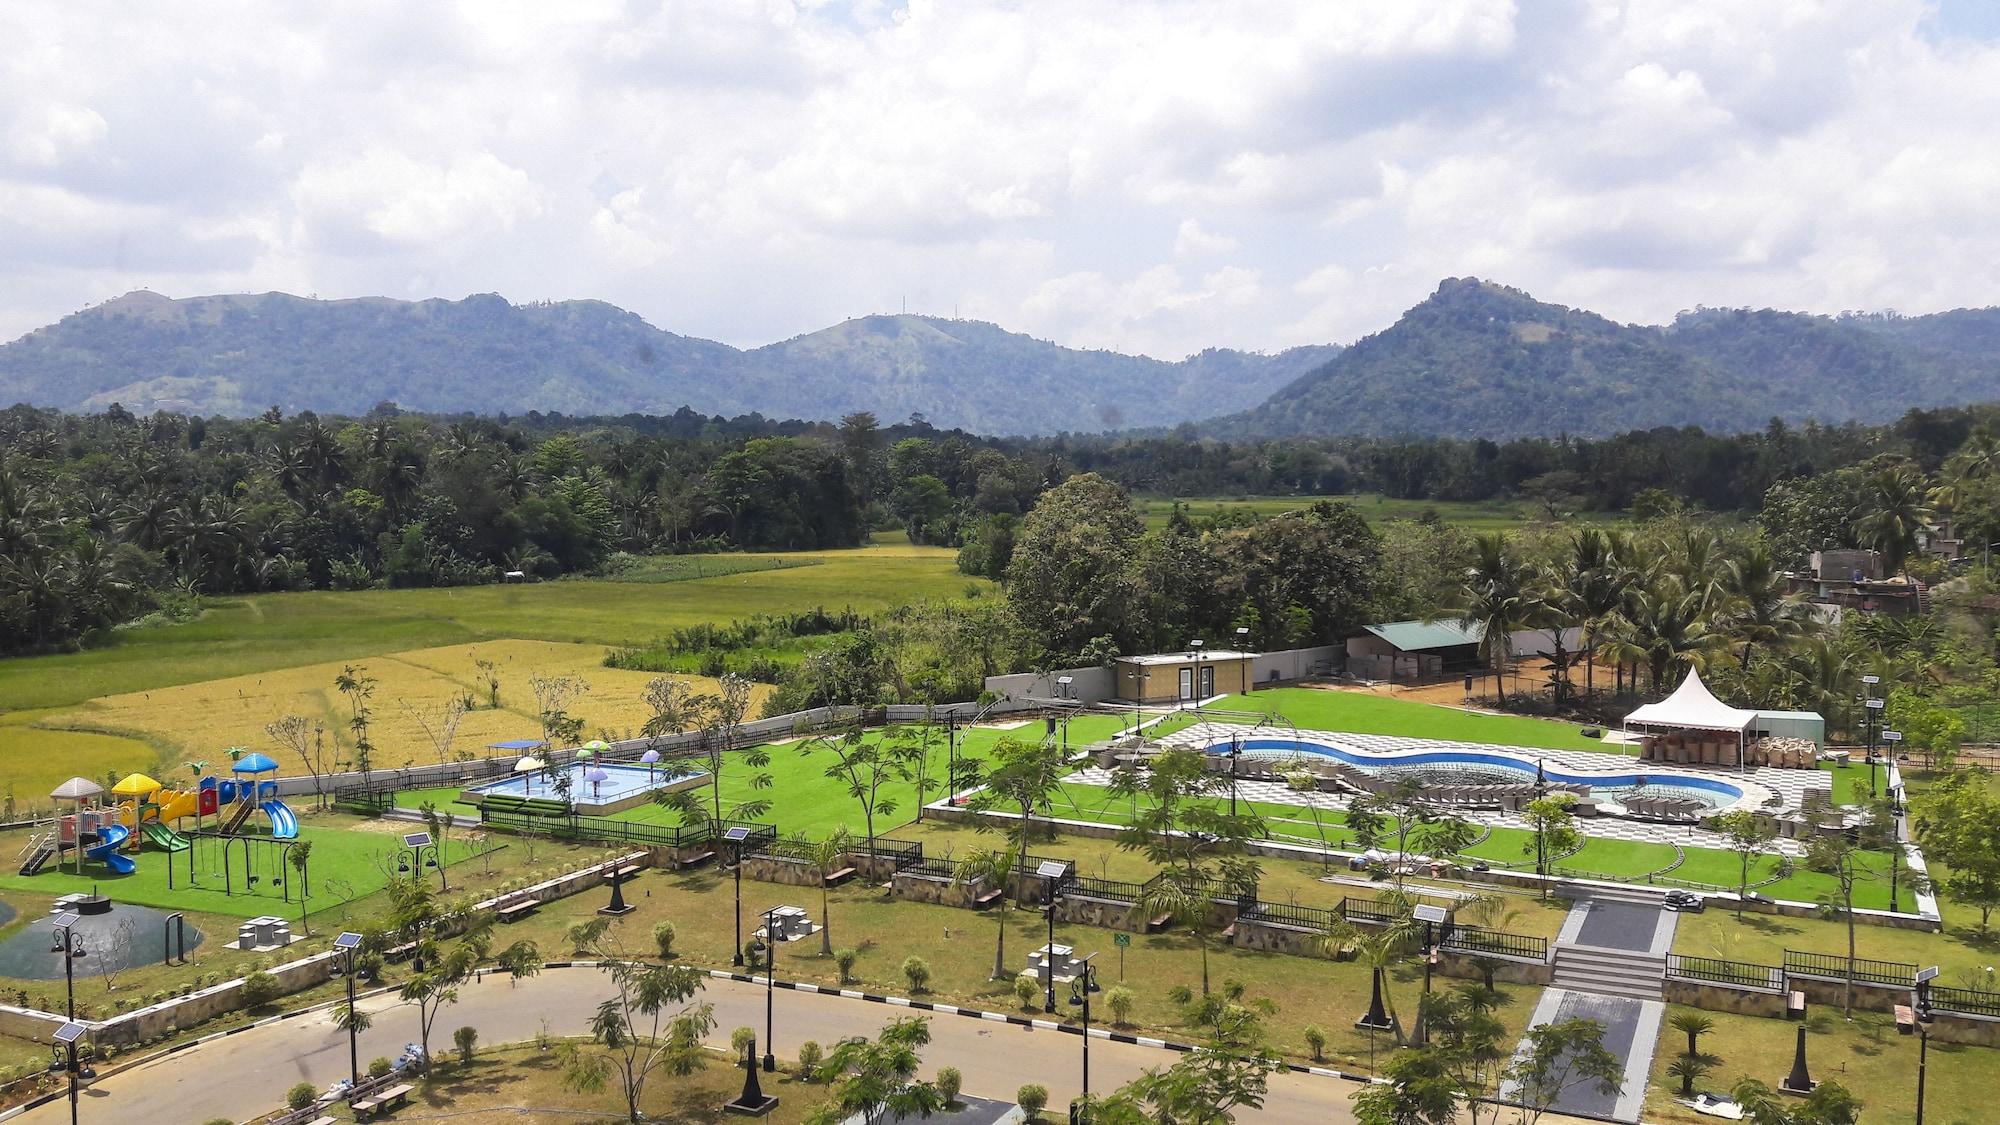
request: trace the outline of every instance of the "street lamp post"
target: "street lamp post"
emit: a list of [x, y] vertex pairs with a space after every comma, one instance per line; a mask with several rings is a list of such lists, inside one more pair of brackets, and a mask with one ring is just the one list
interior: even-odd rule
[[[415, 871], [420, 873], [422, 867], [427, 866], [436, 868], [439, 874], [441, 891], [447, 889], [445, 871], [440, 859], [439, 845], [433, 841], [428, 832], [419, 832], [403, 835], [404, 847], [398, 851], [398, 873], [407, 875]], [[426, 850], [430, 853], [428, 860], [424, 859]]]
[[75, 1015], [73, 962], [88, 955], [80, 936], [75, 933], [75, 928], [81, 919], [77, 913], [65, 911], [53, 920], [55, 940], [50, 952], [62, 955], [64, 963], [67, 997], [66, 1018], [74, 1023]]
[[1237, 796], [1240, 756], [1242, 748], [1241, 736], [1232, 734], [1230, 748], [1228, 753], [1230, 777], [1230, 813], [1233, 819], [1237, 814]]
[[734, 909], [734, 929], [735, 937], [732, 960], [732, 966], [741, 968], [744, 964], [741, 925], [742, 902], [741, 897], [741, 874], [742, 846], [749, 834], [749, 828], [735, 825], [724, 832], [724, 840], [731, 845], [734, 875], [735, 904]]
[[763, 913], [764, 925], [762, 938], [753, 946], [765, 959], [767, 971], [767, 1024], [762, 1068], [766, 1073], [775, 1072], [774, 1039], [774, 1006], [776, 945], [788, 939], [779, 933], [773, 916], [778, 908], [774, 907]]
[[69, 1085], [68, 1096], [72, 1125], [78, 1125], [79, 1068], [76, 1050], [76, 1041], [89, 1030], [86, 1026], [72, 1020], [65, 1023], [55, 1034], [56, 1043], [66, 1048]]
[[1864, 688], [1864, 728], [1866, 736], [1866, 753], [1870, 768], [1871, 797], [1876, 796], [1876, 738], [1875, 733], [1879, 715], [1886, 702], [1875, 697], [1874, 689], [1880, 682], [1880, 676], [1871, 674], [1861, 677]]
[[1915, 983], [1916, 1001], [1914, 1008], [1914, 1021], [1920, 1040], [1920, 1051], [1916, 1097], [1916, 1125], [1923, 1125], [1925, 1112], [1925, 1100], [1927, 1068], [1928, 1034], [1932, 1020], [1932, 1012], [1929, 999], [1930, 983], [1939, 973], [1939, 969], [1934, 965], [1918, 972]]
[[1090, 1094], [1090, 1064], [1089, 1060], [1091, 1016], [1090, 999], [1091, 994], [1101, 991], [1092, 962], [1097, 954], [1093, 952], [1084, 958], [1082, 974], [1071, 982], [1069, 1004], [1080, 1008], [1082, 1022], [1082, 1097], [1072, 1105], [1071, 1125], [1084, 1125]]
[[[1442, 907], [1424, 903], [1414, 908], [1412, 914], [1415, 919], [1425, 924], [1423, 997], [1427, 998], [1432, 992], [1432, 974], [1437, 951], [1433, 928], [1440, 925], [1448, 933], [1450, 924], [1448, 911]], [[1427, 1024], [1423, 999], [1420, 999], [1417, 1016], [1411, 1039], [1413, 1044], [1420, 1047], [1427, 1044]]]
[[1045, 881], [1045, 916], [1047, 920], [1047, 944], [1044, 951], [1045, 1001], [1045, 1014], [1056, 1013], [1054, 982], [1054, 958], [1055, 954], [1054, 927], [1057, 900], [1061, 882], [1068, 871], [1068, 865], [1061, 861], [1049, 860], [1040, 862], [1037, 872]]
[[362, 935], [355, 932], [344, 932], [335, 939], [334, 947], [343, 954], [342, 963], [343, 974], [346, 978], [347, 1020], [350, 1045], [350, 1090], [359, 1089], [358, 1048], [358, 1034], [354, 961], [354, 954], [363, 941]]
[[1204, 640], [1198, 638], [1190, 640], [1189, 645], [1194, 657], [1193, 681], [1190, 694], [1191, 700], [1196, 710], [1200, 710], [1202, 698], [1202, 680], [1201, 673], [1203, 666], [1202, 660]]
[[1237, 654], [1242, 670], [1240, 684], [1244, 694], [1248, 694], [1254, 690], [1254, 673], [1248, 660], [1250, 631], [1248, 627], [1240, 626], [1234, 630]]

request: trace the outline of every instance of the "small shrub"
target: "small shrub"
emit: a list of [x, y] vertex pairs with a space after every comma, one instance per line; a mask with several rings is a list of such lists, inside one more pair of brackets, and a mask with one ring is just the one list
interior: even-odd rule
[[1050, 1096], [1047, 1088], [1041, 1084], [1029, 1083], [1017, 1089], [1016, 1098], [1017, 1104], [1033, 1119], [1047, 1104]]
[[934, 1084], [948, 1106], [954, 1104], [962, 1087], [962, 1075], [958, 1068], [947, 1066], [939, 1069]]
[[368, 1075], [373, 1078], [380, 1078], [390, 1073], [394, 1069], [391, 1060], [386, 1057], [379, 1056], [369, 1062], [367, 1069]]
[[1114, 1024], [1122, 1026], [1129, 1026], [1131, 1013], [1136, 997], [1132, 990], [1126, 986], [1120, 985], [1110, 989], [1104, 994], [1106, 1003], [1111, 1013]]
[[461, 1063], [469, 1063], [473, 1059], [479, 1034], [476, 1028], [468, 1025], [457, 1028], [454, 1033], [453, 1040]]
[[1327, 1042], [1327, 1037], [1324, 1031], [1316, 1025], [1309, 1025], [1302, 1031], [1305, 1042], [1310, 1052], [1312, 1061], [1316, 1063], [1324, 1061], [1324, 1052]]
[[671, 921], [660, 921], [653, 929], [653, 937], [661, 960], [665, 961], [675, 959], [674, 945], [677, 934], [676, 928]]
[[1192, 989], [1184, 985], [1176, 985], [1169, 989], [1167, 996], [1170, 1003], [1178, 1007], [1184, 1007], [1191, 1003], [1193, 999]]
[[824, 1061], [824, 1052], [816, 1040], [807, 1040], [798, 1047], [797, 1060], [800, 1074], [803, 1079], [810, 1082], [815, 1080], [817, 1071]]
[[927, 986], [931, 978], [931, 970], [926, 961], [918, 956], [912, 955], [904, 961], [902, 971], [913, 993], [921, 993], [927, 991]]
[[235, 1125], [234, 1119], [225, 1117], [207, 1119], [202, 1125]]
[[851, 948], [837, 950], [835, 954], [835, 961], [839, 975], [839, 983], [843, 985], [854, 983], [853, 969], [858, 961], [858, 951]]
[[739, 1026], [731, 1032], [731, 1047], [736, 1054], [740, 1055], [747, 1049], [756, 1042], [757, 1034], [754, 1028], [746, 1026]]
[[1029, 977], [1016, 976], [1013, 988], [1019, 1005], [1024, 1009], [1031, 1009], [1036, 1006], [1042, 990], [1035, 980]]
[[251, 973], [244, 978], [240, 990], [240, 996], [244, 1007], [257, 1008], [267, 1005], [277, 998], [280, 992], [280, 986], [275, 977], [260, 969]]
[[315, 1087], [311, 1084], [306, 1082], [299, 1082], [289, 1089], [286, 1096], [287, 1107], [292, 1110], [302, 1110], [314, 1104], [317, 1096]]
[[754, 938], [743, 946], [742, 953], [746, 967], [752, 973], [763, 970], [765, 951], [758, 948], [758, 943]]

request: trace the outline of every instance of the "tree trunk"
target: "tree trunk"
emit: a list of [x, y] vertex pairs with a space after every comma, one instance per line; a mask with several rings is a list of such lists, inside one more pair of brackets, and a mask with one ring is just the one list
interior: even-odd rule
[[823, 870], [822, 875], [822, 956], [831, 957], [834, 953], [830, 937], [830, 909], [828, 903], [828, 895], [826, 885], [826, 875]]
[[1006, 914], [1003, 908], [997, 915], [998, 919], [996, 951], [996, 959], [994, 965], [993, 979], [998, 980], [1006, 978], [1004, 950]]

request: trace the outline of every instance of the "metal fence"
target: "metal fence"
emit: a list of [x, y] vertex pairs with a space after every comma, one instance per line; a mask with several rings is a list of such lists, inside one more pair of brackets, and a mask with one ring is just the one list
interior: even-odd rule
[[1807, 975], [1859, 981], [1890, 986], [1907, 987], [1913, 983], [1917, 968], [1914, 964], [1857, 958], [1851, 961], [1844, 956], [1785, 950], [1783, 966], [1788, 975]]
[[1344, 897], [1338, 907], [1339, 916], [1352, 923], [1383, 925], [1392, 924], [1401, 918], [1397, 911], [1374, 900]]
[[952, 881], [956, 879], [958, 865], [955, 861], [939, 858], [924, 858], [919, 856], [915, 861], [898, 866], [897, 874], [909, 874]]
[[1145, 883], [1137, 883], [1084, 876], [1075, 876], [1067, 882], [1066, 893], [1112, 901], [1130, 903], [1138, 902], [1160, 877], [1156, 876]]
[[1548, 957], [1548, 939], [1538, 936], [1488, 930], [1462, 926], [1453, 926], [1439, 945], [1444, 951], [1472, 955], [1499, 955], [1543, 961]]
[[1282, 925], [1319, 932], [1331, 930], [1343, 917], [1339, 910], [1284, 903], [1276, 903], [1257, 900], [1247, 910], [1239, 911], [1239, 919]]
[[1956, 1013], [2000, 1018], [2000, 993], [1981, 990], [1932, 985], [1927, 989], [1930, 1005], [1933, 1009]]
[[1671, 954], [1667, 956], [1666, 976], [1747, 988], [1778, 989], [1782, 986], [1783, 970], [1777, 966], [1741, 962], [1719, 958]]
[[481, 823], [485, 827], [525, 834], [595, 843], [614, 843], [673, 848], [686, 847], [709, 842], [713, 837], [711, 826], [706, 820], [679, 826], [643, 823], [607, 817], [585, 816], [566, 817], [541, 815], [509, 809], [481, 808]]

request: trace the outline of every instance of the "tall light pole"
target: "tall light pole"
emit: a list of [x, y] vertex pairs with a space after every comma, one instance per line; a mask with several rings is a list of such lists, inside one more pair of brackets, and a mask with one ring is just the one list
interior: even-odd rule
[[1045, 916], [1047, 920], [1047, 944], [1044, 951], [1045, 999], [1045, 1014], [1056, 1013], [1054, 982], [1054, 959], [1055, 955], [1054, 926], [1057, 899], [1061, 882], [1068, 871], [1068, 865], [1061, 861], [1045, 860], [1038, 865], [1037, 873], [1045, 880]]
[[779, 933], [774, 918], [777, 907], [763, 912], [764, 926], [762, 938], [752, 947], [764, 956], [767, 969], [767, 1024], [765, 1040], [765, 1051], [762, 1064], [763, 1070], [768, 1073], [775, 1071], [775, 1058], [773, 1050], [774, 1030], [775, 957], [777, 944], [789, 939]]
[[1254, 690], [1254, 675], [1248, 661], [1250, 629], [1240, 625], [1234, 631], [1240, 665], [1244, 669], [1241, 678], [1242, 692], [1247, 695]]
[[1920, 1052], [1916, 1098], [1916, 1125], [1924, 1125], [1927, 1066], [1928, 1034], [1932, 1020], [1932, 1012], [1929, 998], [1930, 982], [1941, 972], [1937, 966], [1931, 966], [1919, 971], [1915, 981], [1916, 1002], [1914, 1011], [1916, 1030], [1920, 1038]]
[[1230, 777], [1230, 813], [1233, 818], [1237, 815], [1237, 784], [1239, 773], [1238, 769], [1242, 747], [1241, 736], [1232, 734], [1228, 754]]
[[[422, 867], [429, 866], [437, 869], [440, 879], [440, 890], [447, 890], [445, 869], [441, 862], [438, 844], [433, 841], [429, 833], [426, 831], [406, 834], [402, 837], [405, 847], [398, 852], [398, 873], [408, 875], [413, 873], [420, 874]], [[426, 850], [431, 854], [425, 859]]]
[[76, 1125], [78, 1117], [78, 1067], [76, 1042], [88, 1029], [75, 1020], [73, 964], [75, 960], [86, 956], [87, 952], [75, 930], [80, 918], [78, 914], [66, 911], [54, 919], [54, 943], [50, 952], [61, 954], [64, 963], [67, 997], [66, 1022], [56, 1034], [56, 1040], [67, 1048], [67, 1069], [69, 1080], [69, 1097], [72, 1125]]
[[1190, 641], [1189, 645], [1194, 657], [1194, 667], [1192, 673], [1193, 680], [1192, 689], [1190, 693], [1195, 709], [1199, 712], [1202, 698], [1202, 682], [1201, 673], [1203, 666], [1202, 660], [1204, 640], [1197, 638]]
[[355, 932], [344, 932], [335, 939], [334, 948], [342, 953], [342, 971], [346, 978], [347, 1020], [350, 1043], [350, 1090], [359, 1089], [358, 1048], [358, 1028], [354, 963], [354, 954], [363, 941], [362, 935]]
[[731, 966], [740, 967], [744, 965], [741, 925], [742, 904], [741, 895], [741, 875], [742, 845], [749, 835], [749, 828], [741, 826], [733, 826], [724, 831], [723, 839], [731, 845], [735, 888], [734, 925], [735, 938]]
[[1434, 926], [1449, 928], [1449, 913], [1445, 908], [1430, 904], [1424, 904], [1414, 907], [1412, 917], [1425, 924], [1424, 951], [1425, 955], [1423, 996], [1420, 1000], [1416, 1021], [1411, 1039], [1414, 1044], [1420, 1047], [1427, 1044], [1427, 1033], [1424, 1000], [1430, 995], [1432, 987], [1432, 972], [1437, 950], [1434, 935]]
[[1866, 734], [1866, 754], [1870, 767], [1871, 797], [1875, 796], [1876, 776], [1875, 751], [1876, 743], [1875, 732], [1878, 715], [1885, 705], [1884, 701], [1875, 697], [1874, 689], [1880, 682], [1880, 676], [1869, 674], [1862, 677], [1864, 688], [1864, 726]]
[[1070, 1006], [1079, 1007], [1082, 1021], [1082, 1097], [1072, 1105], [1071, 1119], [1072, 1125], [1084, 1125], [1090, 1096], [1090, 1069], [1089, 1056], [1091, 1016], [1090, 999], [1091, 994], [1101, 991], [1092, 962], [1096, 955], [1095, 951], [1084, 958], [1082, 973], [1070, 983]]
[[76, 1041], [89, 1031], [87, 1026], [72, 1020], [65, 1023], [57, 1031], [54, 1036], [57, 1043], [66, 1048], [69, 1085], [68, 1097], [72, 1125], [78, 1125], [78, 1091], [79, 1069], [76, 1051]]

